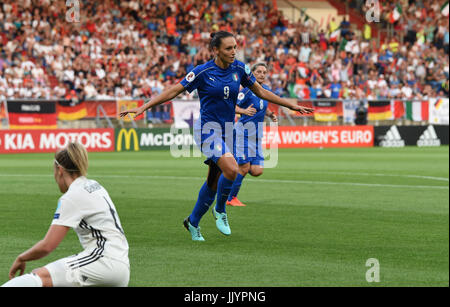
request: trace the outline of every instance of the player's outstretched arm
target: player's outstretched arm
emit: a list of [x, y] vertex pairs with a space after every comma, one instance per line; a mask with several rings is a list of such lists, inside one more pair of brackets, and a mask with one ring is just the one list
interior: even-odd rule
[[301, 114], [309, 114], [315, 111], [314, 110], [314, 109], [306, 107], [291, 103], [291, 102], [278, 96], [271, 92], [265, 89], [256, 81], [250, 88], [253, 93], [260, 98], [276, 104], [279, 105], [286, 107]]
[[140, 115], [148, 109], [166, 102], [171, 100], [180, 94], [185, 90], [184, 86], [179, 83], [178, 83], [174, 85], [165, 90], [159, 95], [153, 98], [142, 106], [138, 108], [128, 109], [130, 110], [123, 111], [119, 113], [120, 117], [123, 117], [130, 113], [135, 113], [134, 118], [138, 117]]

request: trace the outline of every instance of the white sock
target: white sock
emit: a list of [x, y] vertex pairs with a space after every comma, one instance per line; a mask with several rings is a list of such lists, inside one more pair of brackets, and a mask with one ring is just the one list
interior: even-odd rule
[[42, 287], [42, 282], [41, 278], [37, 275], [33, 273], [29, 274], [27, 274], [16, 277], [10, 280], [1, 286], [2, 287]]

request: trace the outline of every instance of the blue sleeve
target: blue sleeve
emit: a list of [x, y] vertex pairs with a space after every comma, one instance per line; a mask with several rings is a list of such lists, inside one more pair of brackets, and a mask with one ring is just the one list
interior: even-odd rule
[[250, 69], [246, 64], [244, 67], [244, 73], [242, 77], [241, 78], [241, 85], [246, 88], [250, 87], [255, 83], [256, 79]]
[[265, 84], [260, 85], [265, 89], [275, 94], [273, 90], [268, 86]]
[[202, 70], [202, 65], [200, 65], [195, 67], [192, 71], [188, 73], [182, 81], [180, 81], [180, 84], [190, 93], [199, 87], [200, 86], [202, 77], [201, 78], [200, 74]]
[[249, 91], [248, 89], [244, 89], [240, 91], [238, 95], [237, 105], [240, 107], [244, 106], [247, 103], [249, 95], [248, 96]]

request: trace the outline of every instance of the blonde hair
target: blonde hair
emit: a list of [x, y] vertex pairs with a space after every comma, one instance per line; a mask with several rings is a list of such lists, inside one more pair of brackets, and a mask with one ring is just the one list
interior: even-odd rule
[[59, 151], [55, 155], [55, 163], [59, 165], [65, 169], [69, 174], [77, 174], [80, 176], [86, 176], [88, 167], [88, 155], [87, 151], [84, 146], [77, 142], [70, 142], [67, 147]]

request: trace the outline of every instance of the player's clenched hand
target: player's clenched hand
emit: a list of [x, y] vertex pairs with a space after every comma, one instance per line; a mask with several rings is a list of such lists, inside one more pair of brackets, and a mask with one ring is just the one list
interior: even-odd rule
[[252, 116], [256, 114], [257, 111], [254, 107], [253, 109], [253, 104], [252, 104], [247, 108], [245, 110], [245, 115], [250, 116]]
[[294, 105], [296, 106], [293, 106], [292, 110], [299, 112], [301, 114], [309, 114], [314, 112], [314, 109], [312, 108], [302, 106], [298, 105]]
[[135, 118], [142, 114], [145, 110], [143, 108], [139, 107], [140, 108], [134, 108], [120, 112], [119, 115], [121, 117], [123, 117], [129, 114], [134, 113], [135, 113], [134, 117], [132, 118]]
[[16, 258], [10, 270], [9, 275], [9, 279], [11, 279], [15, 277], [17, 271], [21, 271], [19, 273], [19, 275], [23, 275], [24, 271], [25, 271], [26, 263], [25, 261], [22, 261], [18, 258]]

